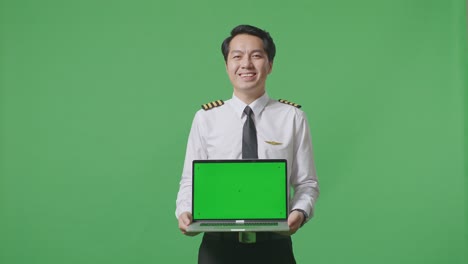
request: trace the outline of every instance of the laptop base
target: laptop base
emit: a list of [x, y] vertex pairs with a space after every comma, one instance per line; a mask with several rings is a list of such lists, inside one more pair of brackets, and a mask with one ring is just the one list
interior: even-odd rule
[[286, 221], [282, 222], [275, 222], [270, 224], [268, 223], [262, 223], [263, 225], [258, 224], [260, 223], [233, 223], [231, 222], [211, 224], [208, 223], [194, 222], [187, 228], [187, 232], [282, 232], [289, 231], [289, 227]]

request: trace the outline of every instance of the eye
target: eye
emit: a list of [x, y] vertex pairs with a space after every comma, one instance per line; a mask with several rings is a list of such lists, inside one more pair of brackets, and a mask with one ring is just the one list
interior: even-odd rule
[[255, 54], [251, 57], [256, 58], [262, 58], [264, 57], [260, 54]]
[[240, 57], [240, 55], [235, 55], [231, 58], [235, 59], [239, 59]]

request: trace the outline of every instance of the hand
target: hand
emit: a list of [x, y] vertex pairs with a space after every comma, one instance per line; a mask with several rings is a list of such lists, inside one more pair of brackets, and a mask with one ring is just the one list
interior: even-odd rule
[[304, 220], [304, 215], [302, 212], [298, 211], [293, 211], [289, 214], [288, 219], [288, 225], [290, 229], [289, 233], [292, 235], [300, 228]]
[[187, 232], [186, 230], [191, 223], [192, 221], [192, 214], [189, 212], [185, 212], [181, 214], [178, 219], [178, 223], [180, 231], [185, 235], [190, 236], [194, 236], [200, 233]]

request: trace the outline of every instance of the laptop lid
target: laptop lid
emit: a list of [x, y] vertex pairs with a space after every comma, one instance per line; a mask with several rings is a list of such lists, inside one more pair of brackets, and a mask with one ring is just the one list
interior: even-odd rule
[[287, 185], [287, 163], [285, 159], [258, 159], [254, 160], [193, 160], [192, 187], [192, 213], [194, 221], [207, 220], [225, 220], [254, 220], [287, 220], [288, 212]]

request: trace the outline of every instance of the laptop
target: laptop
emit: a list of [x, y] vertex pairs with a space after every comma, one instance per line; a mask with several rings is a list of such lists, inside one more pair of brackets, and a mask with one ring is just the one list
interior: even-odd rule
[[193, 221], [186, 232], [264, 232], [268, 231], [275, 232], [289, 231], [287, 220], [289, 210], [288, 201], [287, 163], [285, 159], [254, 159], [250, 160], [194, 160], [192, 174], [192, 211]]

